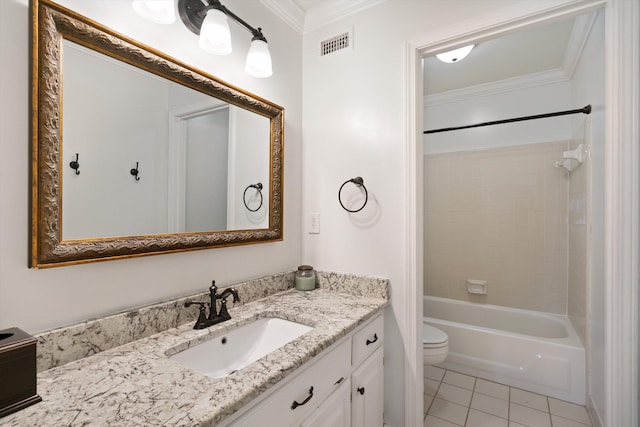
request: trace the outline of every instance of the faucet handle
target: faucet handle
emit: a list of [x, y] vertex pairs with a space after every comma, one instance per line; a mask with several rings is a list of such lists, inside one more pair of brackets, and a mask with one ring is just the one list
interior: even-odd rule
[[226, 319], [230, 318], [230, 316], [226, 307], [226, 297], [221, 299], [220, 312], [219, 310], [218, 316], [221, 318], [226, 318]]
[[210, 304], [205, 302], [198, 302], [188, 301], [190, 302], [185, 302], [184, 307], [188, 307], [192, 305], [199, 305], [199, 313], [198, 318], [194, 326], [194, 329], [202, 329], [207, 327], [207, 318], [205, 310]]

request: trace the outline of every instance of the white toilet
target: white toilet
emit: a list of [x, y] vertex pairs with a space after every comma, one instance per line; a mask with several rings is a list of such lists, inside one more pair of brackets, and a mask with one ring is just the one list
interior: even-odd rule
[[427, 324], [423, 322], [423, 357], [424, 365], [435, 365], [444, 361], [448, 354], [448, 335], [441, 330]]

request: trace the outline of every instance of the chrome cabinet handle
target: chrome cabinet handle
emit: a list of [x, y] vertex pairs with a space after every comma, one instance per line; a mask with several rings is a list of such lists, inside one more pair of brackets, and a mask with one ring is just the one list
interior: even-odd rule
[[294, 400], [291, 406], [291, 409], [294, 410], [299, 406], [306, 405], [304, 404], [308, 403], [313, 396], [313, 386], [311, 386], [309, 390], [309, 395], [304, 401], [300, 403]]
[[377, 333], [374, 333], [374, 339], [372, 340], [367, 339], [366, 341], [366, 345], [369, 345], [374, 343], [378, 341], [378, 338]]

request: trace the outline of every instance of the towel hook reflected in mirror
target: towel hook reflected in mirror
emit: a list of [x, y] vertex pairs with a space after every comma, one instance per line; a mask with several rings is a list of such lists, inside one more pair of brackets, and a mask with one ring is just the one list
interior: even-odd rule
[[131, 175], [134, 176], [135, 182], [140, 181], [139, 172], [139, 162], [136, 162], [136, 167], [131, 169], [130, 172]]
[[75, 170], [75, 175], [80, 175], [79, 166], [78, 158], [79, 160], [79, 155], [80, 154], [76, 153], [76, 159], [70, 162], [69, 165], [71, 168]]

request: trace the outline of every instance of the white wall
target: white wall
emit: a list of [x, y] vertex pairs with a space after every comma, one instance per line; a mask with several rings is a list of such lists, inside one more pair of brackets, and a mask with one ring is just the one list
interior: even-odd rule
[[[161, 233], [167, 233], [167, 175], [169, 83], [149, 73], [98, 54], [73, 43], [64, 41], [64, 55], [62, 137], [64, 142], [62, 154], [63, 210], [62, 236], [64, 240]], [[79, 154], [79, 176], [68, 165]], [[137, 166], [140, 172], [137, 181], [129, 171]], [[131, 101], [123, 104], [120, 99], [131, 95]]]
[[[228, 229], [242, 229], [265, 228], [269, 226], [269, 212], [270, 176], [268, 159], [270, 158], [268, 139], [264, 137], [269, 134], [270, 123], [268, 119], [241, 109], [232, 107], [230, 118], [229, 177], [229, 191], [227, 204], [228, 212]], [[261, 183], [263, 187], [260, 193], [253, 187], [246, 190], [246, 205], [255, 212], [249, 211], [245, 206], [243, 199], [247, 186], [256, 184]]]
[[601, 418], [605, 420], [605, 330], [605, 317], [604, 224], [604, 192], [605, 106], [605, 91], [604, 26], [605, 12], [599, 12], [576, 70], [573, 81], [573, 91], [572, 98], [577, 105], [592, 104], [591, 123], [591, 185], [590, 204], [591, 228], [589, 286], [587, 298], [588, 308], [588, 365], [587, 380], [591, 402]]
[[0, 142], [3, 152], [0, 160], [0, 328], [16, 326], [33, 333], [204, 290], [213, 278], [222, 286], [272, 273], [294, 269], [301, 261], [300, 211], [302, 90], [301, 37], [257, 2], [227, 0], [224, 5], [254, 25], [261, 26], [269, 42], [274, 65], [274, 75], [268, 79], [257, 79], [244, 74], [244, 61], [251, 35], [235, 24], [231, 24], [235, 52], [229, 57], [214, 57], [198, 49], [196, 37], [179, 22], [167, 27], [144, 21], [132, 12], [129, 1], [102, 1], [66, 0], [60, 2], [149, 45], [219, 78], [285, 107], [284, 240], [280, 242], [152, 256], [38, 270], [28, 268], [29, 220], [29, 54], [29, 0], [1, 0], [0, 5], [0, 57], [3, 65], [0, 69]]
[[[485, 122], [579, 108], [583, 105], [573, 105], [571, 97], [571, 81], [565, 81], [550, 84], [496, 93], [491, 93], [473, 98], [441, 103], [429, 102], [429, 97], [425, 99], [424, 118], [424, 130], [470, 125]], [[538, 143], [571, 139], [573, 135], [573, 123], [569, 115], [541, 120], [535, 120], [437, 133], [424, 135], [424, 155], [430, 154]]]
[[[403, 352], [405, 336], [403, 290], [407, 285], [407, 222], [406, 159], [407, 119], [406, 42], [412, 37], [489, 13], [499, 14], [499, 9], [515, 5], [514, 1], [485, 1], [459, 0], [453, 7], [451, 2], [398, 0], [384, 3], [305, 35], [304, 39], [303, 142], [303, 212], [305, 224], [309, 212], [320, 212], [320, 234], [308, 234], [303, 230], [303, 261], [321, 269], [388, 277], [391, 282], [391, 307], [387, 310], [385, 345], [385, 421], [394, 426], [404, 426], [404, 393], [403, 374], [406, 357]], [[369, 192], [369, 203], [361, 213], [349, 214], [340, 207], [337, 198], [338, 189], [344, 181], [355, 176], [362, 176]], [[320, 41], [352, 28], [354, 32], [354, 51], [319, 58], [318, 54]], [[528, 2], [528, 4], [543, 7], [554, 2]]]
[[224, 108], [200, 116], [187, 119], [185, 206], [185, 231], [227, 230], [227, 209], [226, 205], [228, 182], [229, 119], [229, 108]]

